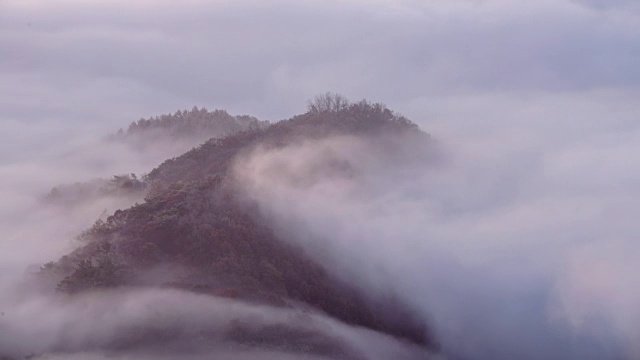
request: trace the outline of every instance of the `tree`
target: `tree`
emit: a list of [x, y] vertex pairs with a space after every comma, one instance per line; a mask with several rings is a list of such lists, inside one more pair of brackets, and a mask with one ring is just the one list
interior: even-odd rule
[[308, 111], [313, 113], [328, 112], [335, 112], [346, 109], [350, 104], [347, 98], [341, 94], [337, 94], [329, 92], [318, 95], [312, 100], [308, 101]]
[[112, 245], [104, 240], [98, 246], [98, 255], [84, 259], [80, 259], [76, 264], [73, 272], [58, 283], [57, 288], [60, 291], [72, 293], [98, 288], [107, 288], [119, 286], [125, 283], [128, 276], [128, 270], [125, 265], [121, 264], [115, 260]]

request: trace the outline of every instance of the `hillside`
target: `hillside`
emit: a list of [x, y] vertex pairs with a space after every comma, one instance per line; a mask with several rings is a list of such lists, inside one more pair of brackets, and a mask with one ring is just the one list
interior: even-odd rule
[[391, 140], [393, 134], [404, 134], [426, 142], [429, 136], [420, 130], [414, 123], [402, 116], [394, 113], [380, 104], [373, 104], [363, 100], [336, 110], [312, 111], [284, 120], [263, 128], [253, 128], [219, 139], [212, 139], [176, 158], [167, 160], [148, 174], [147, 180], [168, 183], [180, 180], [186, 181], [198, 179], [208, 175], [226, 174], [236, 155], [258, 145], [270, 147], [283, 147], [304, 140], [325, 138], [337, 135], [351, 135], [367, 137], [382, 136], [382, 140]]
[[[283, 148], [301, 142], [339, 136], [352, 136], [374, 142], [384, 156], [396, 157], [405, 156], [406, 146], [400, 146], [393, 136], [401, 133], [404, 140], [424, 145], [430, 138], [410, 121], [380, 105], [364, 102], [345, 103], [336, 108], [311, 107], [307, 113], [267, 126], [252, 126], [224, 137], [211, 139], [181, 156], [167, 160], [140, 180], [135, 179], [135, 187], [148, 189], [144, 201], [127, 209], [119, 210], [104, 220], [99, 220], [79, 236], [82, 246], [71, 253], [42, 267], [41, 277], [55, 285], [58, 291], [72, 295], [98, 289], [112, 289], [120, 287], [149, 287], [174, 288], [217, 297], [284, 308], [297, 308], [323, 312], [343, 322], [399, 337], [418, 345], [435, 350], [435, 342], [426, 325], [413, 315], [412, 309], [401, 303], [391, 294], [373, 297], [341, 279], [336, 278], [305, 250], [281, 238], [252, 202], [246, 199], [237, 183], [234, 164], [243, 155], [257, 148]], [[251, 326], [237, 326], [234, 335], [240, 343], [263, 341], [262, 346], [279, 346], [286, 342], [299, 352], [322, 353], [329, 349], [350, 359], [333, 340], [315, 350], [310, 350], [307, 337], [296, 335], [296, 331], [287, 328], [271, 329], [284, 335], [267, 338]], [[332, 172], [342, 176], [353, 176], [355, 171], [349, 163], [330, 160], [316, 165], [315, 171], [322, 173]]]
[[[268, 125], [268, 121], [261, 121], [254, 117], [246, 115], [230, 115], [227, 111], [219, 110], [208, 111], [208, 109], [194, 107], [190, 110], [180, 110], [170, 114], [141, 119], [130, 123], [126, 130], [120, 130], [106, 138], [105, 151], [125, 154], [130, 153], [134, 155], [147, 154], [146, 158], [159, 158], [154, 154], [172, 154], [177, 155], [212, 138], [220, 138], [251, 129], [261, 129]], [[50, 192], [43, 197], [44, 203], [66, 206], [98, 201], [107, 198], [141, 198], [146, 188], [146, 183], [139, 181], [135, 174], [115, 174], [110, 178], [99, 178], [67, 184], [59, 184], [52, 188]], [[126, 149], [117, 148], [118, 144]]]
[[108, 138], [115, 141], [125, 141], [137, 143], [157, 141], [164, 139], [193, 139], [196, 143], [214, 137], [223, 137], [244, 130], [267, 126], [268, 122], [246, 115], [230, 115], [227, 111], [218, 109], [212, 111], [202, 108], [194, 107], [190, 110], [179, 110], [174, 113], [148, 118], [142, 118], [131, 123], [126, 130], [121, 129]]

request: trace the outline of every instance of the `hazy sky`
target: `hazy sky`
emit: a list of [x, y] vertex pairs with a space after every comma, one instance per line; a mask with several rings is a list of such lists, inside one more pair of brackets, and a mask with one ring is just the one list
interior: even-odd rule
[[[140, 1], [0, 0], [0, 57], [2, 133], [30, 122], [58, 121], [70, 128], [77, 126], [109, 130], [145, 116], [196, 106], [221, 107], [270, 119], [280, 119], [304, 110], [305, 100], [318, 93], [330, 90], [357, 99], [365, 97], [418, 117], [429, 114], [422, 104], [434, 98], [507, 93], [522, 96], [543, 93], [585, 92], [595, 89], [634, 89], [640, 84], [640, 69], [637, 65], [640, 54], [640, 6], [636, 1], [500, 0], [411, 1], [407, 0], [347, 1]], [[429, 119], [415, 118], [424, 123]]]
[[[640, 182], [640, 3], [634, 0], [452, 0], [246, 1], [0, 0], [0, 217], [4, 233], [0, 254], [26, 254], [22, 241], [28, 234], [29, 244], [40, 243], [45, 234], [69, 234], [48, 211], [31, 212], [34, 194], [55, 184], [117, 173], [147, 171], [156, 164], [118, 149], [91, 146], [101, 136], [140, 118], [200, 105], [277, 120], [305, 111], [306, 100], [325, 90], [381, 102], [414, 120], [442, 144], [453, 163], [434, 178], [422, 173], [415, 183], [406, 178], [397, 193], [384, 187], [372, 201], [390, 202], [399, 215], [371, 213], [368, 203], [352, 203], [343, 191], [335, 192], [346, 201], [340, 205], [363, 223], [378, 215], [377, 226], [353, 230], [316, 189], [300, 194], [288, 190], [256, 198], [271, 201], [277, 213], [279, 203], [290, 204], [293, 196], [303, 196], [316, 207], [290, 215], [309, 222], [319, 216], [336, 230], [334, 238], [345, 241], [364, 234], [383, 245], [400, 233], [413, 251], [388, 262], [387, 253], [346, 251], [343, 262], [381, 261], [396, 277], [447, 268], [448, 276], [430, 275], [419, 292], [405, 282], [397, 285], [408, 299], [426, 299], [424, 303], [441, 311], [434, 319], [450, 344], [465, 343], [460, 352], [507, 358], [543, 348], [556, 358], [579, 354], [580, 336], [607, 333], [600, 341], [633, 356], [640, 353], [636, 341], [640, 333], [640, 296], [637, 278], [640, 248], [637, 244]], [[421, 263], [421, 256], [436, 253], [439, 269]], [[439, 293], [434, 286], [444, 282], [449, 290]], [[430, 240], [416, 250], [413, 244], [425, 238]], [[487, 289], [472, 285], [494, 281]], [[558, 321], [558, 328], [548, 324], [549, 317]]]

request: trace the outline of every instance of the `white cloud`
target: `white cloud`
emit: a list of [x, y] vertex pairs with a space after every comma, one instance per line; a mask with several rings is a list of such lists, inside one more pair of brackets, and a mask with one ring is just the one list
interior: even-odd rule
[[[124, 149], [100, 146], [90, 151], [79, 150], [96, 145], [95, 138], [140, 118], [198, 105], [278, 119], [303, 111], [308, 97], [329, 90], [385, 103], [413, 119], [436, 137], [452, 163], [439, 170], [405, 180], [392, 192], [381, 182], [374, 192], [377, 197], [366, 202], [349, 201], [349, 188], [332, 187], [292, 193], [285, 187], [270, 195], [290, 205], [301, 196], [312, 208], [288, 214], [312, 227], [300, 230], [313, 233], [333, 229], [344, 257], [335, 259], [373, 271], [383, 268], [401, 290], [426, 311], [445, 338], [461, 352], [490, 357], [507, 354], [536, 354], [544, 347], [560, 358], [605, 355], [612, 336], [626, 346], [637, 336], [635, 308], [640, 306], [632, 276], [633, 265], [637, 182], [640, 61], [640, 10], [636, 1], [518, 1], [514, 0], [294, 2], [222, 1], [69, 1], [13, 0], [0, 3], [0, 152], [0, 223], [6, 233], [0, 241], [3, 265], [18, 258], [21, 265], [63, 250], [57, 241], [91, 220], [95, 208], [70, 229], [45, 211], [30, 213], [33, 196], [57, 182], [82, 180], [94, 173], [143, 172], [161, 159], [150, 155], [117, 161], [131, 155]], [[371, 241], [385, 252], [352, 252], [347, 241]], [[611, 331], [606, 337], [592, 327], [591, 317], [602, 320]], [[40, 250], [35, 258], [20, 244], [31, 244]], [[328, 192], [340, 200], [341, 209], [326, 201]]]
[[[418, 162], [391, 160], [375, 156], [380, 144], [338, 139], [274, 151], [259, 150], [239, 164], [239, 178], [267, 216], [278, 224], [281, 235], [304, 245], [336, 274], [375, 292], [395, 290], [404, 300], [421, 309], [449, 351], [471, 359], [544, 358], [557, 359], [637, 357], [635, 310], [640, 304], [635, 288], [637, 223], [638, 161], [640, 129], [636, 121], [640, 108], [619, 93], [606, 91], [597, 93], [542, 95], [521, 100], [508, 96], [474, 97], [437, 109], [445, 114], [435, 133], [443, 160], [431, 165]], [[330, 155], [333, 162], [346, 162], [355, 168], [356, 176], [318, 175], [317, 167]], [[451, 116], [463, 108], [460, 118]]]

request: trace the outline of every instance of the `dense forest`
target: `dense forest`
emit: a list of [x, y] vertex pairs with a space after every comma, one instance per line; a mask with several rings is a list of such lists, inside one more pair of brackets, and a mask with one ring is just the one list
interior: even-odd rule
[[[181, 156], [167, 160], [144, 176], [120, 175], [103, 184], [105, 191], [144, 192], [144, 200], [129, 208], [120, 210], [98, 221], [78, 236], [80, 247], [58, 260], [43, 265], [39, 276], [61, 293], [73, 295], [96, 289], [111, 289], [121, 287], [152, 287], [173, 288], [246, 302], [287, 308], [300, 307], [325, 313], [348, 324], [360, 326], [398, 337], [432, 350], [437, 348], [435, 339], [407, 305], [401, 303], [391, 294], [372, 296], [333, 276], [307, 252], [291, 243], [281, 239], [251, 201], [244, 199], [234, 177], [233, 164], [239, 156], [257, 147], [280, 148], [306, 140], [346, 135], [372, 139], [385, 151], [403, 157], [399, 145], [392, 140], [396, 133], [423, 145], [430, 138], [412, 122], [381, 105], [363, 101], [351, 103], [336, 95], [324, 94], [310, 103], [308, 112], [269, 125], [250, 117], [232, 117], [223, 111], [194, 110], [132, 123], [127, 132], [119, 132], [119, 137], [133, 136], [148, 128], [162, 128], [173, 134], [203, 130], [211, 121], [224, 122], [230, 126]], [[292, 342], [290, 329], [273, 329], [290, 335], [266, 339], [267, 335], [249, 327], [238, 326], [231, 334], [240, 342], [260, 340], [272, 345], [284, 341], [305, 344], [304, 336]], [[349, 164], [319, 164], [319, 171], [341, 171], [349, 177]], [[162, 266], [177, 269], [169, 275], [153, 276], [154, 270]], [[60, 189], [54, 189], [48, 198], [59, 196]], [[82, 185], [65, 190], [83, 191]], [[340, 347], [335, 345], [325, 345], [323, 349]]]

